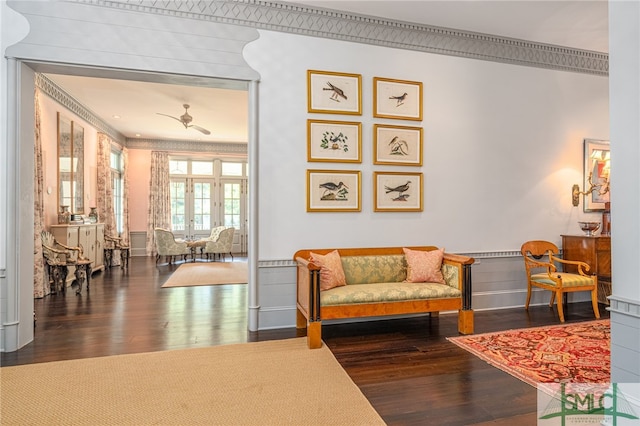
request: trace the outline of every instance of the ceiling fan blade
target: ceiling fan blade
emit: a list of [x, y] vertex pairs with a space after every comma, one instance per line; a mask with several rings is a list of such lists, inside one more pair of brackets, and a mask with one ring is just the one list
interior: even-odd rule
[[199, 126], [195, 125], [190, 125], [187, 127], [191, 127], [197, 130], [206, 135], [209, 135], [211, 132], [208, 130]]
[[174, 119], [179, 122], [183, 124], [184, 124], [182, 120], [176, 117], [161, 113], [156, 113], [156, 114], [168, 117]]

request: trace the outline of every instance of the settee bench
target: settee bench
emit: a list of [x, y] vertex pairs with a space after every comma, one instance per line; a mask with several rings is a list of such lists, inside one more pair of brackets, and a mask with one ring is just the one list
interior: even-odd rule
[[[471, 266], [474, 262], [474, 258], [445, 252], [433, 246], [414, 247], [351, 248], [331, 249], [306, 249], [297, 251], [294, 256], [297, 266], [297, 328], [307, 328], [307, 344], [311, 349], [322, 347], [321, 320], [356, 318], [406, 314], [425, 313], [436, 315], [441, 311], [458, 310], [458, 329], [461, 334], [472, 334], [474, 329], [471, 301]], [[429, 279], [424, 282], [416, 282], [416, 260], [423, 256], [433, 257], [438, 254], [441, 261], [439, 279]], [[344, 284], [329, 289], [323, 281], [328, 275], [323, 258], [330, 256], [335, 260], [337, 251], [344, 276]], [[413, 266], [413, 270], [407, 259], [409, 255]], [[412, 276], [411, 282], [407, 282], [408, 274]]]

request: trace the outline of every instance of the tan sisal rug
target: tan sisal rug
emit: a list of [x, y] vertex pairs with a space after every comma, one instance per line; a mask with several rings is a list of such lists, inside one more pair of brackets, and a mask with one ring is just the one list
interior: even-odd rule
[[285, 340], [105, 357], [7, 367], [0, 368], [1, 419], [2, 425], [234, 425], [385, 425], [382, 420], [326, 347], [310, 350], [306, 346], [306, 337]]
[[210, 262], [206, 263], [186, 263], [179, 266], [176, 270], [162, 286], [163, 288], [172, 287], [199, 286], [204, 285], [233, 284], [246, 284], [248, 281], [248, 275], [247, 262]]

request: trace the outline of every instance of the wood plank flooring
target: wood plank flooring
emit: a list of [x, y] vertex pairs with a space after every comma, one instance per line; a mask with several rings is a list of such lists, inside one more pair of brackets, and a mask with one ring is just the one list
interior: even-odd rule
[[[152, 258], [131, 258], [129, 272], [123, 272], [117, 267], [93, 275], [90, 292], [76, 296], [74, 291], [35, 300], [37, 320], [34, 341], [19, 351], [1, 354], [0, 365], [6, 366], [74, 359], [297, 337], [305, 334], [293, 328], [253, 332], [247, 331], [246, 285], [226, 285], [162, 289], [162, 285], [178, 265], [156, 264]], [[420, 317], [323, 326], [323, 339], [346, 371], [388, 425], [536, 425], [536, 389], [491, 366], [447, 341], [446, 337], [457, 336], [457, 315], [442, 315], [438, 318]], [[558, 323], [556, 310], [544, 306], [530, 308], [529, 313], [522, 308], [475, 313], [475, 332], [480, 333]], [[565, 313], [568, 323], [594, 319], [590, 303], [570, 304]], [[601, 305], [601, 317], [608, 318], [609, 312]]]

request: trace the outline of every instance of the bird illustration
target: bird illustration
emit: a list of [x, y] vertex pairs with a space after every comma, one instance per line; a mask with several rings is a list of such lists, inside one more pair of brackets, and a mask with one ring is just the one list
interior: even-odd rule
[[387, 146], [391, 147], [390, 151], [390, 155], [408, 155], [407, 151], [405, 150], [408, 150], [408, 145], [406, 141], [405, 140], [401, 140], [398, 136], [394, 136]]
[[327, 81], [328, 88], [323, 88], [323, 90], [328, 90], [333, 92], [331, 95], [330, 99], [336, 101], [336, 102], [340, 102], [339, 97], [344, 98], [342, 99], [347, 100], [347, 97], [343, 90], [336, 86], [330, 82]]
[[390, 96], [389, 99], [395, 99], [397, 102], [396, 107], [397, 107], [403, 104], [405, 100], [408, 95], [406, 92], [399, 96]]
[[325, 189], [321, 196], [321, 200], [338, 200], [342, 201], [347, 200], [348, 188], [342, 181], [337, 184], [332, 182], [326, 182], [319, 185], [319, 187]]
[[397, 197], [392, 199], [392, 201], [407, 201], [407, 198], [411, 195], [407, 194], [401, 194]]
[[404, 192], [405, 192], [410, 189], [410, 187], [411, 181], [407, 181], [407, 183], [403, 185], [398, 186], [394, 188], [391, 188], [387, 186], [385, 186], [386, 193], [397, 192], [399, 196], [402, 196]]
[[343, 187], [347, 188], [348, 190], [348, 186], [346, 185], [341, 181], [337, 184], [333, 182], [326, 182], [319, 185], [320, 188], [325, 188], [325, 189], [333, 192], [337, 191]]

